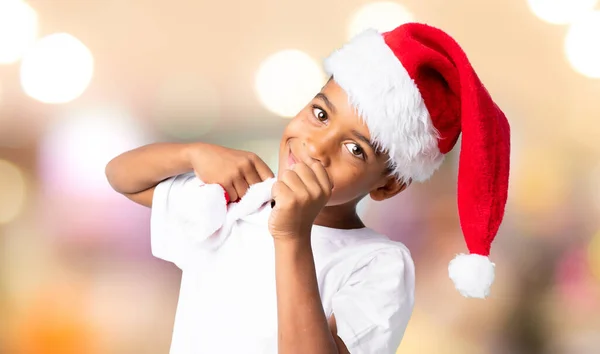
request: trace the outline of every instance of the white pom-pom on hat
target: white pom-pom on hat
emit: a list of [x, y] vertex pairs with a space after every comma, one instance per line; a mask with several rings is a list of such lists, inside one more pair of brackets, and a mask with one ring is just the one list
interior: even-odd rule
[[476, 254], [459, 254], [448, 264], [449, 276], [452, 280], [457, 290], [465, 297], [479, 298], [483, 299], [489, 295], [491, 286], [495, 277], [495, 264], [490, 261], [488, 257]]

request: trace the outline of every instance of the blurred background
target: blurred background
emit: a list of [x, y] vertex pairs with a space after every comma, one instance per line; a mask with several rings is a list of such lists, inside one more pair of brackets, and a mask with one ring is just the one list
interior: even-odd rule
[[511, 183], [506, 217], [490, 256], [497, 265], [497, 278], [488, 301], [462, 299], [447, 276], [447, 265], [456, 253], [465, 251], [456, 208], [457, 153], [451, 153], [442, 169], [428, 183], [413, 186], [394, 199], [379, 204], [366, 199], [359, 207], [367, 225], [409, 246], [417, 267], [416, 309], [398, 353], [529, 353], [600, 354], [600, 43], [600, 5], [597, 0], [407, 0], [388, 2], [357, 0], [249, 1], [123, 0], [0, 0], [0, 354], [155, 354], [168, 353], [181, 273], [173, 265], [151, 258], [149, 241], [149, 211], [128, 201], [108, 188], [103, 169], [112, 156], [153, 141], [203, 141], [256, 152], [276, 170], [279, 135], [288, 121], [325, 83], [321, 60], [363, 28], [390, 29], [406, 21], [419, 21], [443, 28], [462, 45], [489, 91], [510, 119], [513, 135]]

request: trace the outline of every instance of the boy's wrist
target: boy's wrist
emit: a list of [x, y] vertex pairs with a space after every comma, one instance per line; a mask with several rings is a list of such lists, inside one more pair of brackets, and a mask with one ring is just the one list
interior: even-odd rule
[[292, 237], [278, 238], [274, 238], [275, 251], [290, 252], [296, 252], [300, 250], [311, 250], [310, 235], [305, 235], [301, 237]]
[[182, 162], [185, 166], [185, 168], [189, 171], [193, 170], [194, 167], [193, 162], [197, 158], [197, 154], [207, 149], [208, 144], [200, 142], [194, 142], [192, 143], [186, 143], [182, 144], [181, 154], [180, 155]]
[[192, 168], [191, 159], [192, 143], [185, 143], [184, 145], [183, 143], [180, 152], [180, 159], [187, 169], [191, 170]]

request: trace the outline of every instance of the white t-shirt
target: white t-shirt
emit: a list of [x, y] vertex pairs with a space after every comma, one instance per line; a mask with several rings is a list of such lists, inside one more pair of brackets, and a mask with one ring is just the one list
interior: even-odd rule
[[[176, 264], [182, 271], [181, 286], [171, 345], [170, 354], [230, 354], [234, 353], [257, 354], [277, 354], [277, 316], [274, 247], [273, 240], [268, 230], [268, 220], [271, 208], [268, 202], [255, 212], [236, 221], [224, 243], [215, 251], [198, 247], [189, 241], [190, 229], [195, 223], [181, 223], [176, 214], [192, 204], [190, 188], [200, 188], [201, 182], [192, 174], [185, 174], [165, 180], [157, 186], [154, 193], [151, 221], [151, 247], [154, 256]], [[344, 230], [314, 225], [312, 229], [311, 239], [321, 300], [327, 317], [335, 314], [339, 336], [352, 354], [391, 354], [396, 352], [412, 312], [414, 301], [414, 265], [408, 249], [401, 243], [392, 241], [368, 228]]]

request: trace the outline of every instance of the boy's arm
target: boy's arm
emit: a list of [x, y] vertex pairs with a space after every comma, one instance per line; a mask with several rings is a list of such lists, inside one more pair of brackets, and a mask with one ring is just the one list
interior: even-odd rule
[[305, 235], [293, 240], [276, 240], [275, 244], [277, 295], [279, 330], [279, 354], [303, 353], [324, 354], [349, 354], [347, 347], [337, 333], [335, 317], [326, 318], [322, 305], [317, 282], [314, 260], [310, 243], [310, 237]]
[[124, 195], [133, 201], [144, 206], [151, 207], [154, 189], [158, 183], [170, 177], [191, 171], [193, 169], [188, 155], [191, 148], [202, 148], [203, 143], [184, 144], [172, 143], [158, 143], [148, 145], [123, 153], [109, 162], [106, 167], [106, 176], [111, 186], [118, 192]]
[[314, 221], [331, 196], [333, 184], [325, 168], [319, 160], [306, 160], [291, 166], [282, 173], [273, 187], [272, 194], [275, 204], [269, 218], [269, 230], [274, 240], [278, 327], [278, 354], [310, 353], [315, 354], [343, 354], [348, 353], [345, 345], [330, 326], [336, 325], [334, 317], [329, 321], [325, 314], [320, 296], [311, 242], [311, 232]]
[[162, 143], [147, 145], [125, 153], [115, 158], [109, 162], [106, 168], [106, 174], [109, 182], [114, 189], [137, 203], [150, 207], [152, 203], [155, 186], [165, 179], [188, 172], [194, 171], [197, 177], [206, 183], [221, 185], [233, 201], [237, 200], [243, 197], [250, 185], [263, 181], [274, 176], [267, 164], [254, 153], [198, 142], [188, 144]]

